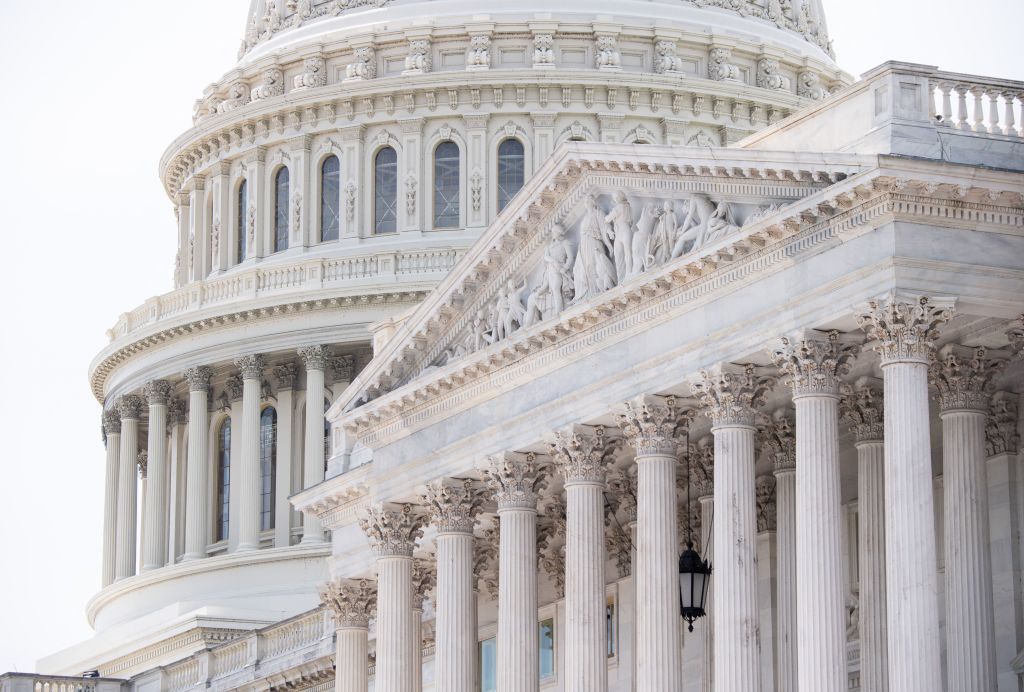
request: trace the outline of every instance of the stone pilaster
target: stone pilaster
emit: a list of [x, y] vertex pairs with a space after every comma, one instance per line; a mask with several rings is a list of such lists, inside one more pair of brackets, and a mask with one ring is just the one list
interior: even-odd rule
[[409, 504], [388, 504], [371, 507], [359, 523], [368, 537], [376, 557], [378, 574], [376, 671], [375, 688], [379, 692], [414, 692], [416, 651], [417, 643], [413, 641], [413, 588], [412, 584], [413, 552], [416, 542], [422, 533], [423, 517]]
[[754, 443], [756, 407], [762, 405], [766, 393], [775, 383], [774, 379], [757, 375], [753, 365], [737, 366], [725, 365], [703, 373], [690, 384], [712, 422], [715, 467], [714, 486], [714, 506], [719, 510], [714, 522], [715, 593], [725, 595], [714, 604], [713, 623], [715, 641], [713, 674], [715, 690], [757, 690], [760, 685], [760, 658], [757, 633], [759, 617], [757, 594]]
[[987, 467], [986, 462], [986, 430], [992, 386], [992, 376], [998, 368], [997, 362], [990, 360], [984, 348], [971, 349], [950, 345], [943, 348], [931, 366], [931, 381], [937, 392], [943, 431], [943, 463], [945, 526], [946, 632], [949, 689], [996, 690], [996, 670], [993, 595], [992, 591]]
[[473, 480], [439, 480], [428, 485], [424, 499], [436, 531], [437, 579], [435, 676], [437, 689], [472, 692], [474, 688], [474, 663], [477, 643], [476, 634], [473, 558], [474, 539], [473, 528], [481, 507], [482, 493]]
[[335, 692], [366, 692], [368, 685], [368, 624], [376, 609], [377, 591], [376, 584], [371, 580], [337, 580], [328, 582], [320, 587], [320, 599], [332, 612], [336, 627]]
[[927, 297], [907, 302], [894, 295], [884, 300], [872, 301], [858, 319], [880, 356], [884, 379], [884, 458], [891, 461], [885, 471], [887, 632], [890, 689], [902, 692], [929, 692], [942, 688], [941, 645], [938, 628], [935, 519], [932, 483], [928, 391], [928, 364], [939, 327], [950, 319], [953, 311], [946, 305], [933, 305]]
[[678, 410], [675, 400], [645, 397], [633, 402], [627, 402], [619, 420], [625, 438], [636, 452], [637, 474], [637, 554], [633, 572], [637, 592], [644, 595], [636, 601], [636, 633], [637, 689], [653, 692], [674, 692], [681, 688], [681, 634], [678, 611], [679, 591], [676, 478], [677, 429], [681, 423], [686, 426], [693, 414], [685, 415]]
[[775, 363], [789, 377], [796, 409], [796, 544], [797, 566], [797, 647], [806, 654], [797, 660], [798, 688], [806, 690], [843, 689], [846, 685], [846, 618], [842, 552], [842, 511], [838, 435], [838, 407], [840, 396], [840, 377], [848, 373], [851, 361], [860, 353], [860, 347], [835, 331], [825, 333], [808, 330], [791, 339], [783, 338], [783, 348], [773, 354]]
[[605, 454], [609, 451], [604, 428], [598, 427], [591, 430], [575, 429], [559, 432], [551, 449], [555, 464], [564, 481], [566, 496], [565, 604], [566, 610], [566, 692], [607, 692], [607, 633], [605, 627], [606, 597], [604, 527], [604, 497], [606, 466]]
[[233, 435], [239, 434], [240, 453], [237, 467], [232, 468], [232, 487], [237, 483], [237, 492], [233, 493], [232, 499], [238, 501], [237, 520], [231, 524], [232, 533], [237, 530], [236, 552], [259, 549], [260, 519], [260, 402], [264, 363], [262, 355], [254, 354], [235, 358], [235, 365], [240, 370], [243, 382], [241, 428], [238, 432], [232, 431]]
[[116, 404], [121, 420], [121, 430], [119, 450], [119, 459], [115, 575], [115, 581], [132, 576], [136, 573], [136, 537], [138, 487], [136, 462], [138, 451], [138, 427], [143, 405], [142, 399], [134, 394], [120, 397]]
[[887, 692], [889, 688], [887, 675], [888, 665], [886, 622], [886, 596], [884, 462], [884, 423], [881, 391], [864, 378], [852, 386], [845, 386], [841, 410], [842, 419], [848, 423], [854, 435], [858, 458], [858, 526], [860, 666], [861, 688], [864, 692]]
[[487, 472], [497, 506], [501, 530], [499, 536], [497, 664], [497, 692], [536, 692], [539, 688], [539, 634], [537, 624], [538, 590], [537, 579], [537, 509], [538, 493], [545, 484], [535, 454], [507, 454], [492, 460]]
[[168, 491], [166, 462], [167, 456], [167, 416], [171, 387], [170, 383], [164, 380], [155, 380], [146, 384], [145, 392], [149, 405], [149, 420], [147, 453], [148, 477], [145, 504], [145, 511], [143, 547], [143, 571], [159, 568], [166, 564], [167, 554], [167, 519]]
[[103, 427], [106, 449], [104, 510], [102, 566], [102, 586], [105, 587], [113, 583], [116, 573], [117, 515], [121, 422], [120, 417], [116, 410], [104, 410], [103, 415]]
[[[303, 475], [303, 488], [309, 488], [315, 486], [324, 480], [325, 472], [324, 444], [324, 393], [325, 371], [330, 354], [330, 348], [319, 345], [299, 349], [299, 354], [304, 363], [306, 371], [306, 380], [305, 401], [306, 415]], [[324, 542], [322, 524], [318, 518], [305, 514], [304, 519], [302, 544], [315, 544]]]
[[208, 524], [208, 448], [209, 426], [208, 403], [211, 369], [203, 365], [186, 370], [184, 377], [189, 384], [188, 443], [186, 478], [186, 506], [185, 549], [183, 560], [187, 561], [205, 557], [209, 531]]
[[415, 692], [420, 692], [422, 688], [422, 670], [423, 666], [422, 653], [424, 645], [423, 626], [423, 608], [424, 600], [428, 594], [435, 591], [437, 578], [435, 562], [426, 560], [414, 559], [412, 577], [413, 595], [412, 599], [413, 609], [413, 642], [417, 645], [414, 652], [413, 669], [414, 675], [413, 688]]

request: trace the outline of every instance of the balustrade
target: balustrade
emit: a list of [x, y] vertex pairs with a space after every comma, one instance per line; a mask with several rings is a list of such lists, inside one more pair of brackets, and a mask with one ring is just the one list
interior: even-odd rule
[[933, 114], [937, 125], [967, 132], [1015, 137], [1024, 137], [1024, 82], [995, 79], [937, 71], [931, 75], [932, 102]]
[[31, 674], [9, 673], [0, 676], [0, 692], [113, 692], [120, 689], [122, 681], [113, 679], [52, 676], [46, 676]]

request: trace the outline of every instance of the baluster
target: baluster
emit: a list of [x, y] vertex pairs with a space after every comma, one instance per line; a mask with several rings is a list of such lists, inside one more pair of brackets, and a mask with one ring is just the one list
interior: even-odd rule
[[[1007, 110], [1009, 114], [1007, 118], [1007, 134], [1024, 137], [1024, 93], [1009, 94], [1007, 98]], [[1020, 116], [1017, 120], [1019, 128], [1015, 133], [1014, 128], [1014, 103], [1016, 97], [1016, 102], [1020, 108]]]
[[937, 87], [940, 93], [941, 105], [941, 121], [938, 123], [944, 126], [950, 126], [952, 123], [952, 108], [950, 95], [952, 89], [952, 85], [948, 83], [939, 83]]
[[1000, 94], [997, 90], [992, 89], [988, 91], [989, 105], [989, 133], [994, 134], [1002, 134], [1002, 129], [999, 123], [999, 106], [998, 101]]
[[958, 85], [954, 88], [958, 96], [957, 121], [957, 129], [967, 129], [969, 126], [968, 120], [967, 97], [968, 88], [962, 85]]
[[973, 107], [973, 122], [972, 131], [977, 132], [987, 132], [984, 123], [984, 119], [983, 102], [985, 91], [983, 87], [975, 86], [969, 90], [974, 100]]

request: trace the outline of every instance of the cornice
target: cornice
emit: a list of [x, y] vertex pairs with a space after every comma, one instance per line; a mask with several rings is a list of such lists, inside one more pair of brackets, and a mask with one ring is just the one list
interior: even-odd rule
[[368, 506], [370, 502], [369, 479], [371, 465], [367, 464], [356, 468], [340, 476], [333, 477], [313, 487], [296, 494], [289, 498], [294, 508], [304, 514], [318, 517], [328, 530], [355, 523], [360, 510]]

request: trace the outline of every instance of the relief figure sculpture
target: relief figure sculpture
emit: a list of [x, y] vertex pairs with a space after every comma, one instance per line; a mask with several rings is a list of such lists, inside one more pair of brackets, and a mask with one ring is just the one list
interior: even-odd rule
[[580, 236], [579, 247], [573, 269], [574, 285], [574, 302], [580, 302], [616, 286], [615, 275], [615, 267], [607, 252], [611, 249], [610, 230], [606, 228], [605, 219], [595, 196], [590, 196], [587, 202], [587, 210], [580, 227]]
[[652, 250], [654, 239], [654, 228], [659, 222], [663, 212], [655, 202], [649, 202], [644, 206], [632, 240], [632, 269], [630, 276], [638, 275], [646, 271], [656, 264], [655, 257]]
[[604, 219], [606, 223], [610, 223], [613, 241], [613, 253], [617, 282], [622, 283], [630, 273], [633, 267], [632, 248], [633, 222], [631, 206], [625, 194], [621, 191], [615, 194], [615, 205], [612, 210]]

